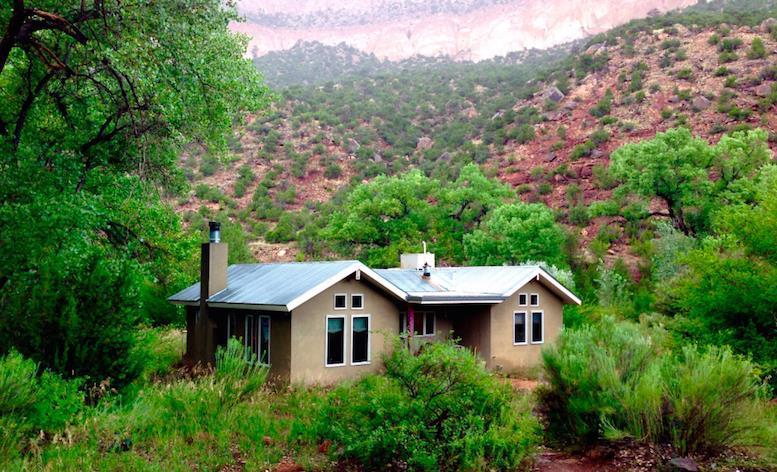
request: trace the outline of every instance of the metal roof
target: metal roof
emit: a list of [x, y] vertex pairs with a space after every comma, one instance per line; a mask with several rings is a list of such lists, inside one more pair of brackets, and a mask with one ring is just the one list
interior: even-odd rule
[[489, 295], [503, 296], [518, 284], [534, 276], [540, 267], [536, 266], [490, 266], [486, 267], [444, 267], [432, 268], [430, 278], [422, 278], [419, 270], [407, 269], [380, 269], [375, 271], [380, 275], [406, 293], [437, 293], [441, 292], [453, 295]]
[[[311, 289], [343, 272], [355, 271], [361, 264], [357, 261], [337, 261], [331, 262], [286, 263], [274, 264], [237, 264], [228, 267], [227, 277], [228, 283], [227, 288], [215, 294], [207, 300], [211, 303], [227, 303], [257, 305], [273, 305], [284, 306]], [[197, 283], [170, 297], [169, 301], [180, 302], [199, 302], [201, 284]]]
[[[227, 288], [208, 298], [208, 304], [213, 306], [256, 307], [272, 310], [290, 311], [332, 285], [357, 271], [400, 299], [413, 303], [500, 303], [532, 279], [536, 278], [567, 302], [580, 304], [580, 300], [539, 266], [448, 267], [432, 268], [430, 277], [424, 279], [420, 271], [411, 269], [379, 269], [374, 271], [357, 261], [335, 261], [329, 262], [284, 263], [276, 264], [244, 264], [228, 266]], [[198, 283], [168, 298], [175, 303], [193, 304], [199, 302], [200, 283]]]

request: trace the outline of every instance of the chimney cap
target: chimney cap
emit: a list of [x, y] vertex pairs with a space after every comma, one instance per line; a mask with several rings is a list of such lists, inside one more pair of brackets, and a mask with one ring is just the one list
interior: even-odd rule
[[214, 221], [209, 221], [209, 241], [212, 243], [220, 243], [220, 222]]

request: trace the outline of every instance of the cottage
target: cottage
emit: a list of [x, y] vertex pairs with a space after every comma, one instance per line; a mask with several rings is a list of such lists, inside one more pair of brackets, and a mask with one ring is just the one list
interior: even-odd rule
[[272, 377], [296, 384], [332, 383], [381, 369], [380, 356], [390, 347], [384, 334], [404, 334], [421, 341], [432, 341], [455, 336], [462, 345], [475, 351], [491, 369], [510, 372], [539, 364], [542, 345], [555, 342], [561, 329], [563, 304], [580, 304], [577, 297], [539, 266], [459, 267], [435, 267], [434, 254], [402, 254], [400, 268], [374, 270], [357, 261], [227, 265], [227, 245], [219, 242], [218, 224], [211, 224], [211, 242], [202, 245], [201, 281], [170, 297], [171, 302], [186, 306], [187, 334], [186, 359], [190, 362], [212, 362], [217, 348], [234, 336], [269, 366]]

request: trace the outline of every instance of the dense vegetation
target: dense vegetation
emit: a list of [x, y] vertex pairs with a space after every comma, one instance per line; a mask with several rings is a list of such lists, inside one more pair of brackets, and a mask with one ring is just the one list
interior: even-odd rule
[[[568, 209], [549, 208], [537, 197], [551, 191], [550, 179], [569, 177], [570, 167], [532, 169], [533, 185], [512, 187], [497, 180], [491, 156], [503, 146], [535, 141], [535, 128], [555, 106], [512, 108], [550, 83], [566, 94], [571, 83], [607, 66], [607, 54], [541, 55], [522, 63], [438, 64], [426, 70], [378, 71], [318, 87], [293, 86], [281, 92], [279, 102], [249, 125], [262, 138], [255, 157], [264, 171], [243, 164], [237, 175], [234, 198], [251, 202], [244, 210], [217, 188], [199, 182], [192, 191], [201, 200], [224, 203], [222, 212], [206, 206], [185, 215], [185, 226], [166, 201], [186, 195], [186, 177], [211, 176], [241, 144], [230, 133], [244, 112], [265, 108], [267, 92], [243, 52], [245, 44], [225, 29], [235, 14], [217, 1], [85, 4], [39, 1], [32, 7], [19, 1], [0, 12], [0, 240], [4, 249], [0, 257], [0, 469], [269, 468], [289, 458], [307, 468], [511, 469], [527, 466], [538, 443], [582, 448], [623, 437], [647, 444], [669, 444], [677, 454], [715, 454], [740, 446], [757, 467], [774, 467], [777, 447], [776, 410], [770, 403], [777, 380], [777, 258], [777, 172], [767, 132], [755, 129], [723, 130], [714, 145], [694, 135], [670, 109], [672, 129], [623, 146], [592, 170], [597, 186], [611, 192], [607, 200], [586, 204], [580, 187], [567, 186]], [[543, 386], [536, 397], [516, 393], [471, 354], [447, 343], [412, 351], [399, 347], [385, 360], [386, 373], [332, 389], [281, 389], [266, 383], [267, 371], [245, 360], [239, 345], [220, 352], [215, 371], [175, 370], [181, 348], [180, 315], [164, 298], [194, 278], [196, 249], [206, 217], [221, 220], [232, 263], [252, 260], [246, 241], [258, 235], [271, 242], [297, 242], [301, 258], [356, 257], [375, 267], [395, 265], [398, 255], [428, 241], [442, 262], [462, 264], [542, 263], [581, 296], [585, 305], [566, 309], [562, 342], [544, 352]], [[683, 12], [634, 22], [592, 40], [589, 45], [605, 44], [664, 25], [756, 24], [775, 11], [773, 3], [751, 0], [734, 3], [711, 2]], [[292, 172], [304, 177], [311, 158], [319, 158], [326, 180], [347, 177], [333, 201], [295, 206], [298, 188], [281, 178], [281, 158], [293, 162]], [[621, 97], [608, 90], [585, 115], [594, 122], [593, 135], [573, 147], [569, 160], [588, 158], [616, 132], [612, 114]], [[721, 32], [715, 40], [723, 63], [739, 52], [759, 58], [766, 52], [755, 40], [746, 47]], [[300, 136], [322, 123], [327, 125], [303, 152], [285, 144], [278, 129], [288, 124]], [[585, 252], [570, 228], [604, 217]], [[622, 84], [635, 101], [642, 90], [643, 66], [634, 66]], [[733, 119], [746, 115], [733, 94], [721, 94], [717, 106]], [[637, 261], [606, 257], [617, 240], [630, 244]], [[328, 154], [336, 142], [355, 156], [350, 169]], [[659, 46], [671, 62], [682, 52], [671, 37]], [[775, 91], [757, 106], [766, 114], [777, 101]], [[565, 143], [567, 130], [559, 128], [554, 135]], [[680, 68], [677, 81], [693, 79]], [[545, 424], [530, 413], [537, 406]]]

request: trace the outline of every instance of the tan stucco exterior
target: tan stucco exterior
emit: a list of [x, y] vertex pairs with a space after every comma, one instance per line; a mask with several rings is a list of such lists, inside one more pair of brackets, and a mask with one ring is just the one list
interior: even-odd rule
[[[536, 281], [532, 281], [520, 289], [508, 299], [499, 304], [492, 306], [490, 320], [490, 350], [486, 359], [487, 366], [491, 369], [511, 373], [539, 365], [541, 361], [541, 350], [543, 346], [556, 342], [563, 324], [563, 305], [561, 300], [542, 285]], [[513, 323], [513, 314], [520, 311], [527, 312], [527, 322], [531, 325], [531, 312], [542, 311], [544, 315], [544, 338], [542, 343], [531, 343], [531, 328], [527, 331], [527, 344], [517, 345], [513, 343], [514, 328]], [[519, 306], [518, 298], [520, 293], [530, 294], [535, 293], [539, 294], [539, 306]]]
[[[366, 282], [349, 277], [317, 295], [291, 312], [291, 359], [290, 380], [292, 384], [330, 384], [346, 379], [355, 378], [370, 372], [379, 372], [382, 368], [381, 355], [391, 348], [391, 341], [383, 334], [396, 335], [399, 330], [399, 311], [393, 298]], [[325, 357], [326, 323], [327, 315], [344, 315], [346, 319], [346, 345], [344, 366], [327, 367]], [[370, 363], [365, 365], [351, 365], [351, 317], [357, 314], [370, 314], [370, 344], [371, 356]], [[334, 294], [348, 294], [348, 309], [334, 310]], [[364, 294], [364, 309], [354, 310], [350, 309], [350, 298], [351, 294]]]
[[[274, 381], [305, 385], [319, 384], [327, 385], [348, 379], [354, 379], [368, 373], [379, 372], [383, 369], [382, 355], [390, 350], [392, 337], [399, 334], [400, 312], [407, 312], [407, 305], [367, 280], [356, 280], [354, 276], [350, 276], [316, 295], [289, 313], [232, 309], [209, 309], [216, 345], [226, 344], [227, 329], [225, 323], [230, 314], [236, 317], [235, 335], [242, 339], [245, 316], [270, 316], [270, 374]], [[417, 336], [413, 344], [443, 340], [452, 334], [461, 344], [479, 355], [490, 369], [507, 373], [522, 372], [541, 363], [541, 349], [558, 338], [563, 322], [563, 304], [561, 299], [537, 281], [531, 281], [502, 303], [491, 305], [414, 305], [416, 316], [428, 311], [435, 314], [435, 335], [431, 337]], [[345, 366], [326, 366], [326, 325], [327, 315], [345, 316]], [[353, 315], [370, 315], [370, 363], [355, 365], [352, 361], [351, 323]], [[515, 345], [513, 341], [513, 314], [519, 311], [527, 312], [527, 343]], [[534, 310], [543, 312], [543, 342], [531, 343], [531, 314]], [[351, 309], [351, 297], [354, 293], [364, 295], [363, 309]], [[347, 294], [347, 309], [335, 309], [335, 294]], [[187, 309], [187, 322], [190, 332], [196, 326], [196, 308]], [[539, 294], [539, 306], [530, 306], [530, 294]], [[526, 294], [529, 306], [519, 306], [519, 294]], [[196, 343], [195, 337], [187, 332], [187, 344]]]

